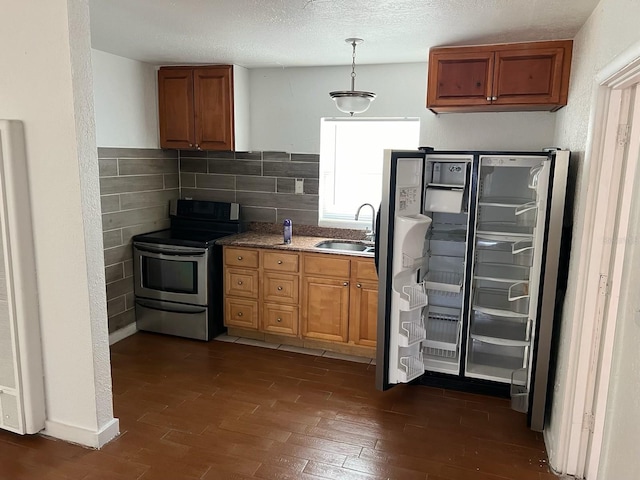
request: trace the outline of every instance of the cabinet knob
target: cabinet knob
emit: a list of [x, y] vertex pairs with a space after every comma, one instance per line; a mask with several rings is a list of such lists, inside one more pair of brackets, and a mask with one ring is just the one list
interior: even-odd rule
[[343, 286], [347, 286], [350, 284], [347, 282], [343, 282]]
[[244, 258], [242, 256], [238, 256], [237, 259], [238, 260], [240, 261]]
[[195, 146], [198, 150], [201, 150], [200, 146], [196, 143]]
[[238, 285], [242, 285], [243, 283], [243, 282], [239, 280], [237, 283]]
[[192, 143], [189, 143], [189, 146], [190, 148], [194, 146], [193, 145]]
[[282, 286], [278, 286], [277, 289], [278, 291], [282, 291], [283, 289], [283, 287]]
[[493, 96], [492, 99], [492, 101], [495, 101], [499, 98], [497, 96]]
[[491, 101], [491, 97], [489, 95], [487, 98], [486, 96], [486, 99], [489, 103]]
[[357, 288], [361, 288], [362, 286], [359, 282], [357, 285]]
[[243, 312], [238, 312], [237, 315], [238, 317], [242, 317], [243, 316]]
[[278, 260], [277, 262], [278, 264], [282, 264], [284, 262], [282, 260]]
[[282, 320], [279, 316], [276, 320], [278, 323], [282, 322]]

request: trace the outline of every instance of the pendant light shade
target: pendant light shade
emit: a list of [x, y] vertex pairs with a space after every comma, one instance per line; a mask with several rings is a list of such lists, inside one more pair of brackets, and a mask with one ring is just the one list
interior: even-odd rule
[[355, 52], [357, 44], [362, 43], [364, 40], [357, 38], [349, 38], [344, 41], [352, 45], [353, 50], [352, 57], [351, 90], [345, 91], [336, 91], [330, 92], [330, 96], [336, 103], [337, 108], [344, 113], [348, 113], [352, 116], [356, 113], [362, 113], [368, 109], [371, 103], [376, 97], [376, 93], [355, 90]]

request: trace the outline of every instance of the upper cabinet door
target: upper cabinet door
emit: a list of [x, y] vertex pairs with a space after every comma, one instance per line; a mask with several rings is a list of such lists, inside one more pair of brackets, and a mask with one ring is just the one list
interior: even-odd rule
[[197, 148], [204, 150], [234, 150], [234, 140], [233, 75], [231, 66], [217, 66], [193, 70], [194, 78], [195, 105], [196, 119], [195, 126]]
[[486, 105], [491, 103], [491, 76], [493, 72], [494, 55], [492, 51], [476, 51], [464, 49], [459, 49], [460, 53], [431, 51], [429, 65], [429, 86], [427, 94], [427, 108], [442, 107], [480, 105]]
[[530, 48], [523, 48], [496, 51], [495, 56], [494, 78], [492, 95], [494, 104], [499, 105], [529, 104], [566, 105], [567, 101], [567, 89], [562, 87], [568, 84], [568, 79], [571, 56], [571, 44], [558, 46], [558, 42], [541, 42]]
[[160, 140], [161, 148], [189, 149], [194, 148], [195, 142], [193, 87], [193, 71], [189, 69], [161, 69], [158, 73], [159, 105]]

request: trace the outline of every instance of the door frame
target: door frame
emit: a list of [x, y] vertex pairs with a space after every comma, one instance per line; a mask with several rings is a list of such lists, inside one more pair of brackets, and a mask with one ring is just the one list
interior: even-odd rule
[[[595, 106], [591, 119], [585, 159], [590, 162], [580, 194], [585, 200], [583, 235], [578, 245], [577, 288], [573, 314], [568, 325], [571, 329], [568, 356], [566, 390], [557, 415], [560, 422], [554, 468], [561, 473], [583, 478], [596, 479], [604, 437], [604, 429], [620, 288], [626, 243], [612, 241], [626, 236], [630, 219], [630, 205], [637, 162], [625, 162], [630, 150], [636, 148], [635, 156], [640, 150], [638, 141], [619, 146], [620, 118], [627, 118], [631, 100], [631, 88], [640, 81], [640, 42], [620, 55], [597, 75]], [[601, 225], [608, 227], [613, 234], [607, 239], [602, 233]], [[637, 133], [639, 127], [637, 120], [634, 129]], [[634, 120], [640, 119], [637, 110]]]

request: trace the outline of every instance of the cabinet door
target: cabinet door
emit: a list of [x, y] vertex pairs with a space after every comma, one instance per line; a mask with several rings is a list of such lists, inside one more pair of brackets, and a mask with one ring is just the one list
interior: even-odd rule
[[357, 282], [352, 283], [351, 290], [349, 322], [349, 342], [360, 345], [376, 347], [377, 329], [378, 297], [378, 287], [376, 283], [366, 283]]
[[160, 141], [161, 148], [190, 149], [195, 145], [194, 110], [193, 71], [189, 69], [160, 69], [158, 73], [159, 105]]
[[494, 54], [490, 51], [473, 51], [460, 53], [442, 52], [432, 50], [430, 53], [428, 79], [427, 100], [427, 107], [467, 106], [474, 105], [486, 105], [491, 103], [491, 77], [493, 70]]
[[346, 342], [348, 337], [349, 291], [349, 281], [340, 279], [312, 277], [304, 277], [303, 282], [303, 316], [301, 324], [301, 332], [303, 337], [338, 342]]
[[232, 66], [220, 66], [198, 69], [194, 69], [195, 118], [196, 146], [203, 150], [234, 150], [234, 123]]
[[563, 86], [564, 73], [568, 76], [569, 64], [566, 63], [566, 56], [570, 57], [571, 45], [568, 49], [564, 46], [546, 47], [542, 45], [525, 49], [496, 51], [495, 58], [493, 89], [494, 105], [535, 104], [548, 104], [567, 105], [567, 93]]

